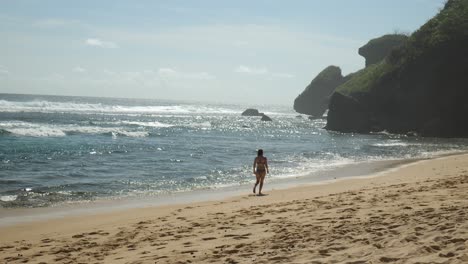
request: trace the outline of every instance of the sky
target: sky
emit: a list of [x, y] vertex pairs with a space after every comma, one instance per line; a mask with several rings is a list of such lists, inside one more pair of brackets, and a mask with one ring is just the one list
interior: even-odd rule
[[364, 68], [364, 58], [357, 54], [358, 49], [373, 38], [394, 32], [411, 33], [436, 14], [446, 0], [269, 0], [237, 0], [233, 1], [205, 0], [129, 1], [107, 0], [96, 1], [0, 0], [0, 93], [15, 93], [164, 99], [227, 103], [292, 105], [294, 100], [320, 71], [330, 65], [340, 66], [344, 75]]

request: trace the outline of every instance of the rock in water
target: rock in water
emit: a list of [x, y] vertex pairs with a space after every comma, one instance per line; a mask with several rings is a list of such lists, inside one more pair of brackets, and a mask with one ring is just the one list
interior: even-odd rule
[[261, 121], [272, 121], [272, 119], [266, 115], [264, 113], [261, 119]]
[[264, 113], [260, 113], [257, 109], [248, 108], [250, 109], [247, 109], [240, 115], [245, 116], [262, 116], [263, 114]]

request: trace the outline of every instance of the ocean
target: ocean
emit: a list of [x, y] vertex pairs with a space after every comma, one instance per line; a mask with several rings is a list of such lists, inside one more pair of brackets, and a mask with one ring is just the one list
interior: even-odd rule
[[271, 122], [260, 121], [260, 117], [246, 117], [240, 115], [249, 105], [224, 104], [138, 99], [103, 98], [34, 95], [0, 94], [0, 207], [8, 208], [52, 207], [63, 204], [90, 202], [98, 200], [106, 200], [150, 197], [154, 200], [163, 195], [245, 186], [249, 192], [253, 183], [252, 165], [257, 149], [263, 148], [272, 172], [267, 177], [267, 184], [308, 175], [308, 181], [321, 181], [331, 171], [357, 165], [380, 161], [428, 158], [447, 153], [466, 151], [468, 147], [468, 139], [447, 139], [425, 138], [384, 133], [370, 134], [347, 134], [323, 130], [327, 120], [321, 119], [311, 120], [293, 111], [292, 107], [266, 105], [253, 107], [273, 118]]

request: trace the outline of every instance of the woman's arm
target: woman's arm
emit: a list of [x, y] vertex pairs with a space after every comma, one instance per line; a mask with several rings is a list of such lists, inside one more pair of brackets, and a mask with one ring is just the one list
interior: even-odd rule
[[266, 172], [269, 173], [268, 162], [267, 163], [267, 159], [265, 156], [265, 162]]
[[255, 158], [253, 164], [253, 174], [255, 174], [255, 172], [256, 162], [257, 158]]

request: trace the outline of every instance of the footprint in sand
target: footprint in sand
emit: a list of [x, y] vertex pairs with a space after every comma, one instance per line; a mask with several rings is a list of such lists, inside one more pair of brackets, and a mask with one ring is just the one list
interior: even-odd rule
[[206, 238], [202, 238], [202, 240], [206, 241], [218, 239], [215, 237], [204, 237]]

